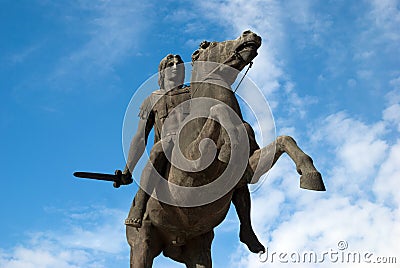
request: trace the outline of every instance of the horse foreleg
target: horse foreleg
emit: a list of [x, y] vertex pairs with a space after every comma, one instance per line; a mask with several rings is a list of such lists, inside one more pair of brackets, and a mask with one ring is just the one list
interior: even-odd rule
[[248, 185], [239, 188], [236, 188], [233, 193], [232, 200], [238, 215], [240, 223], [240, 231], [239, 233], [240, 241], [247, 245], [250, 251], [254, 253], [265, 252], [265, 247], [261, 244], [256, 235], [252, 227], [250, 214], [251, 206], [250, 191], [249, 193]]
[[217, 148], [221, 146], [220, 141], [221, 126], [218, 122], [218, 105], [214, 105], [216, 106], [211, 107], [209, 116], [206, 120], [198, 136], [189, 145], [187, 149], [188, 157], [192, 160], [196, 160], [193, 164], [193, 168], [197, 171], [206, 168], [213, 160], [217, 151]]
[[294, 162], [295, 163], [297, 172], [301, 175], [300, 180], [300, 187], [305, 189], [321, 191], [325, 191], [325, 189], [320, 172], [314, 166], [312, 158], [303, 152], [298, 146], [295, 140], [289, 136], [279, 136], [274, 142], [261, 149], [255, 151], [253, 155], [250, 157], [249, 162], [251, 168], [254, 172], [254, 177], [256, 180], [262, 175], [266, 173], [276, 162], [283, 153], [287, 153]]
[[[214, 156], [216, 149], [219, 149], [218, 159], [224, 163], [228, 163], [231, 156], [231, 149], [237, 147], [241, 140], [246, 134], [246, 130], [243, 124], [242, 119], [225, 105], [221, 104], [216, 104], [210, 108], [210, 113], [201, 130], [197, 138], [190, 144], [188, 152], [192, 158], [190, 159], [197, 159], [201, 156], [203, 159], [203, 154], [210, 156]], [[202, 140], [209, 141], [202, 144]]]
[[220, 130], [220, 126], [218, 122], [211, 118], [208, 118], [202, 128], [202, 129], [197, 137], [189, 146], [190, 149], [188, 151], [190, 154], [191, 159], [198, 159], [204, 152], [200, 150], [200, 144], [204, 139], [208, 139], [212, 140], [215, 144], [217, 144], [219, 136]]

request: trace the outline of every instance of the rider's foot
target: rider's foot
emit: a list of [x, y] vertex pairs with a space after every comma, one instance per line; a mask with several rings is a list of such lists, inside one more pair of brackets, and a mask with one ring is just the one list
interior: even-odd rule
[[241, 225], [240, 228], [240, 234], [239, 232], [240, 241], [247, 245], [248, 248], [251, 252], [256, 253], [265, 252], [265, 248], [259, 241], [256, 235], [251, 227], [246, 227]]
[[137, 228], [140, 228], [142, 225], [142, 220], [138, 218], [127, 218], [125, 221], [125, 225]]
[[142, 225], [142, 221], [144, 214], [143, 210], [136, 208], [138, 207], [133, 207], [130, 212], [127, 219], [125, 221], [125, 225], [137, 228], [140, 228]]

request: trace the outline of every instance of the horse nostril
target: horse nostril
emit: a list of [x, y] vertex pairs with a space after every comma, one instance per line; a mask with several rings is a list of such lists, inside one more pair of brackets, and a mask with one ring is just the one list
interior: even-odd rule
[[242, 35], [244, 36], [249, 34], [253, 32], [249, 31], [251, 30], [247, 30], [243, 32]]

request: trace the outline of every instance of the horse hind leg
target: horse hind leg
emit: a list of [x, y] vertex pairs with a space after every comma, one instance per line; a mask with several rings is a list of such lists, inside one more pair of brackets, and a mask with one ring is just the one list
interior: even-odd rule
[[214, 231], [209, 231], [211, 232], [206, 233], [195, 238], [187, 242], [187, 244], [183, 248], [182, 254], [184, 262], [187, 268], [212, 268], [211, 251], [211, 244], [214, 237]]

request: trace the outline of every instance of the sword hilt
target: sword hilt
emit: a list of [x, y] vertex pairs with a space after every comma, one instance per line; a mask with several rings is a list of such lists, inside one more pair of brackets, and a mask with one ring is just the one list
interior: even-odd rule
[[113, 186], [115, 188], [119, 188], [121, 186], [122, 176], [122, 171], [120, 170], [115, 170], [115, 176], [118, 178], [116, 179], [118, 180], [114, 181]]
[[115, 173], [116, 178], [118, 178], [114, 181], [113, 185], [115, 188], [119, 188], [122, 185], [127, 185], [132, 183], [133, 181], [131, 173], [125, 174], [120, 170], [116, 170]]

